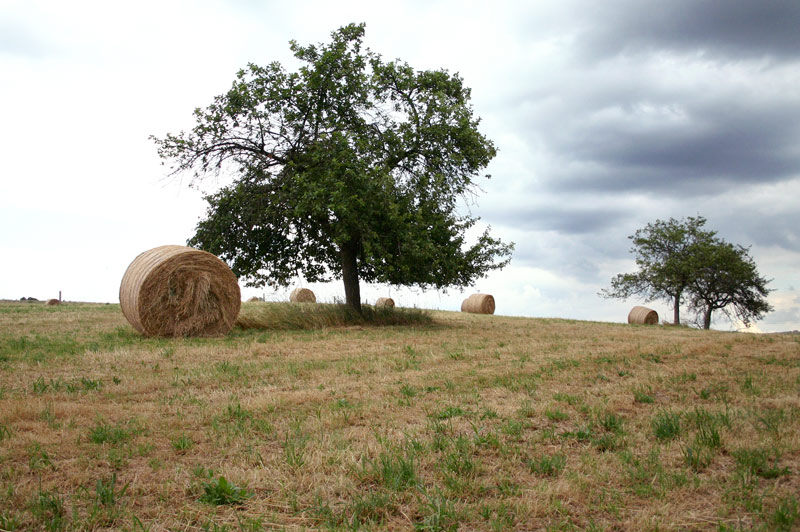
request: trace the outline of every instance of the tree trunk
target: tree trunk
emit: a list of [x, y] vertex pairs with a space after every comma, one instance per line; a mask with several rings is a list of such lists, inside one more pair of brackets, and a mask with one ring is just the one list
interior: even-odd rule
[[353, 241], [341, 247], [342, 272], [345, 291], [346, 304], [355, 310], [360, 314], [361, 312], [360, 290], [357, 263], [357, 242]]
[[674, 320], [674, 325], [676, 326], [680, 325], [680, 308], [681, 292], [678, 292], [674, 299], [674, 312], [673, 316]]
[[709, 304], [704, 313], [704, 321], [703, 323], [704, 329], [708, 330], [710, 329], [712, 312], [713, 310]]

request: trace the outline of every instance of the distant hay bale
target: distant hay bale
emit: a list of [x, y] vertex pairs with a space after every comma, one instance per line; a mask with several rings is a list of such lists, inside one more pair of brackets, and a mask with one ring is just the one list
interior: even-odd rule
[[56, 306], [60, 304], [61, 303], [58, 299], [54, 299], [54, 298], [46, 301], [46, 305], [51, 306]]
[[246, 301], [249, 302], [261, 302], [262, 300], [261, 298], [257, 296], [253, 296]]
[[628, 324], [637, 324], [654, 325], [658, 324], [659, 318], [656, 311], [642, 306], [635, 306], [630, 310], [628, 317]]
[[380, 308], [395, 308], [395, 301], [391, 298], [385, 297], [381, 297], [376, 300], [375, 307]]
[[293, 290], [290, 295], [290, 302], [307, 303], [316, 303], [316, 298], [314, 294], [310, 289], [297, 287]]
[[494, 314], [495, 310], [495, 301], [492, 295], [488, 294], [472, 294], [462, 302], [461, 309], [462, 312], [476, 313], [481, 314]]
[[237, 279], [227, 265], [213, 254], [183, 246], [165, 245], [143, 252], [132, 261], [122, 279], [119, 296], [121, 309], [126, 318], [136, 330], [147, 336], [179, 337], [184, 336], [220, 336], [229, 332], [233, 326], [241, 306], [241, 294]]

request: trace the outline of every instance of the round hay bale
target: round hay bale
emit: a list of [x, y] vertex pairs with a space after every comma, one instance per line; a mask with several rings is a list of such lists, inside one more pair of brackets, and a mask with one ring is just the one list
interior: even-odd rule
[[241, 306], [241, 295], [237, 278], [225, 263], [211, 253], [177, 245], [165, 245], [143, 252], [134, 259], [124, 274], [120, 287], [120, 306], [126, 318], [136, 330], [147, 336], [179, 337], [184, 336], [220, 336], [229, 332], [233, 326]]
[[46, 305], [51, 306], [56, 306], [60, 304], [61, 303], [58, 299], [54, 299], [54, 298], [46, 301]]
[[253, 296], [246, 301], [249, 302], [259, 302], [264, 301], [259, 297], [257, 296]]
[[395, 308], [395, 301], [391, 298], [385, 297], [381, 297], [376, 300], [375, 307], [380, 308]]
[[316, 298], [314, 294], [310, 289], [297, 287], [293, 290], [290, 295], [290, 302], [307, 303], [316, 303]]
[[481, 314], [494, 314], [495, 310], [495, 301], [492, 295], [486, 294], [472, 294], [462, 302], [461, 309], [462, 312], [476, 313]]
[[628, 317], [628, 324], [637, 324], [654, 325], [658, 324], [659, 318], [656, 311], [642, 306], [635, 306], [630, 310]]

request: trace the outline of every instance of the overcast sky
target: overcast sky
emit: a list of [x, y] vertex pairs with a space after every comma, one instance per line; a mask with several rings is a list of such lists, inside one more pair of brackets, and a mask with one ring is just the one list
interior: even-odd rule
[[[255, 0], [110, 2], [106, 1], [0, 0], [0, 298], [57, 297], [59, 289], [67, 300], [117, 302], [120, 278], [136, 254], [161, 244], [184, 244], [206, 210], [200, 192], [167, 177], [149, 137], [191, 128], [193, 108], [206, 105], [230, 86], [237, 71], [249, 62], [264, 64], [276, 60], [291, 66], [290, 38], [305, 44], [327, 41], [332, 30], [351, 22], [366, 22], [366, 46], [388, 58], [400, 58], [418, 69], [444, 68], [461, 74], [472, 91], [475, 114], [483, 118], [482, 131], [500, 147], [473, 212], [502, 239], [517, 243], [513, 260], [506, 269], [477, 282], [475, 290], [494, 294], [498, 314], [623, 322], [635, 301], [607, 301], [596, 296], [614, 274], [635, 270], [627, 236], [655, 219], [701, 215], [727, 240], [747, 246], [774, 291], [769, 298], [776, 310], [757, 325], [762, 332], [800, 329], [800, 2], [793, 0], [548, 1], [526, 2], [427, 1], [383, 3], [371, 1], [268, 2]], [[400, 305], [457, 310], [467, 291], [431, 292], [362, 285], [365, 301], [390, 293]], [[336, 283], [311, 286], [322, 299], [343, 298], [343, 287]], [[663, 318], [672, 316], [667, 304], [651, 304]], [[242, 286], [244, 298], [266, 293]], [[713, 328], [733, 328], [719, 315]], [[290, 289], [265, 295], [272, 299], [284, 298]]]

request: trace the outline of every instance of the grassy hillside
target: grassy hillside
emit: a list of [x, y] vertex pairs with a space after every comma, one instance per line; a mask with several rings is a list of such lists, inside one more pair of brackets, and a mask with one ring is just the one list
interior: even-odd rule
[[798, 335], [756, 335], [558, 320], [432, 313], [433, 323], [407, 326], [235, 331], [223, 339], [142, 339], [124, 320], [117, 305], [70, 304], [51, 308], [40, 304], [2, 303], [0, 307], [0, 530], [270, 530], [274, 529], [569, 530], [795, 530], [800, 528], [800, 344]]

